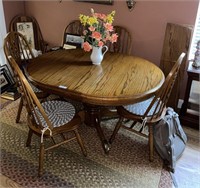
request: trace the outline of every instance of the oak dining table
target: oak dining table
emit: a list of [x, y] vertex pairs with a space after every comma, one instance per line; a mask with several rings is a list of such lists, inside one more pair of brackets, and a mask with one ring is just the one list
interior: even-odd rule
[[87, 125], [94, 126], [96, 129], [102, 144], [105, 153], [109, 153], [110, 146], [105, 136], [100, 124], [100, 120], [99, 116], [102, 106], [117, 106], [130, 104], [139, 102], [152, 96], [161, 86], [164, 82], [165, 78], [163, 73], [160, 68], [153, 63], [140, 57], [116, 53], [107, 52], [105, 55], [101, 65], [93, 65], [90, 59], [90, 52], [84, 52], [83, 49], [74, 49], [68, 50], [60, 49], [62, 50], [52, 51], [39, 56], [31, 60], [27, 67], [27, 72], [30, 78], [36, 86], [49, 93], [56, 94], [60, 96], [82, 102], [84, 105], [86, 115], [85, 122]]

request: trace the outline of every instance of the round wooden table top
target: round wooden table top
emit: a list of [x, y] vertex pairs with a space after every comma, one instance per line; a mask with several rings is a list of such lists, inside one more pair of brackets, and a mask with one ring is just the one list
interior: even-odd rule
[[137, 102], [149, 97], [157, 90], [160, 88], [164, 81], [164, 74], [156, 65], [144, 59], [138, 57], [115, 53], [107, 52], [105, 55], [101, 65], [92, 65], [90, 58], [91, 53], [85, 52], [81, 49], [71, 50], [61, 50], [49, 52], [31, 60], [31, 61], [27, 68], [30, 77], [38, 86], [47, 91], [77, 100], [85, 103], [97, 105], [109, 105], [113, 106], [129, 104]]

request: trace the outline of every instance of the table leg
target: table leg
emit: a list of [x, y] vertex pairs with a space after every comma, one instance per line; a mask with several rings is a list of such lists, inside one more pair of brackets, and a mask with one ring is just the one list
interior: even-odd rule
[[99, 106], [91, 105], [85, 105], [85, 124], [89, 126], [94, 126], [96, 128], [97, 132], [102, 144], [102, 146], [106, 154], [108, 154], [109, 150], [110, 150], [110, 146], [108, 141], [106, 139], [102, 129], [100, 125], [100, 108]]

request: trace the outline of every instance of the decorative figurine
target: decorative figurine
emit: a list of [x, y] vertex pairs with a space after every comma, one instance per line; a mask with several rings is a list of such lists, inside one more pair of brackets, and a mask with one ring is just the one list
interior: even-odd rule
[[192, 65], [194, 67], [198, 69], [199, 67], [200, 69], [200, 39], [197, 43], [196, 49], [197, 49], [195, 53], [194, 61]]

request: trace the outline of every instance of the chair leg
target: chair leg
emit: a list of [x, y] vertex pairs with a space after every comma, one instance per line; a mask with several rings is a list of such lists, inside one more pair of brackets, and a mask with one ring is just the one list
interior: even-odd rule
[[26, 144], [26, 147], [29, 147], [31, 144], [31, 140], [33, 133], [31, 129], [29, 129], [28, 136]]
[[112, 134], [109, 140], [109, 143], [112, 144], [112, 143], [115, 138], [115, 137], [119, 130], [121, 126], [124, 119], [125, 118], [120, 117], [119, 121], [118, 121]]
[[21, 97], [19, 105], [16, 119], [16, 123], [19, 123], [21, 113], [23, 106], [23, 97]]
[[154, 156], [153, 151], [153, 144], [154, 146], [153, 139], [153, 125], [149, 125], [149, 154], [150, 152], [149, 156], [149, 159], [152, 163], [153, 159], [153, 154]]
[[78, 143], [79, 144], [83, 154], [85, 155], [83, 156], [87, 156], [87, 152], [82, 140], [80, 136], [80, 135], [77, 130], [74, 130], [75, 135], [77, 139]]
[[44, 149], [44, 144], [42, 143], [41, 142], [40, 147], [39, 162], [38, 176], [41, 177], [43, 173], [43, 169], [44, 155], [45, 150]]

